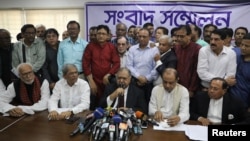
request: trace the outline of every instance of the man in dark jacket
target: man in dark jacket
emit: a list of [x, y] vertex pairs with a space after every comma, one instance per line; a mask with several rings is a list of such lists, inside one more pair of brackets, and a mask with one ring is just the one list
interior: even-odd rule
[[126, 68], [120, 68], [117, 73], [116, 76], [116, 83], [107, 86], [104, 92], [103, 98], [102, 99], [100, 105], [105, 108], [110, 106], [110, 107], [122, 109], [127, 110], [128, 108], [132, 108], [135, 111], [139, 110], [145, 113], [147, 113], [147, 109], [146, 102], [145, 100], [143, 91], [131, 83], [131, 75], [130, 71]]
[[210, 83], [210, 87], [209, 87], [207, 92], [201, 93], [197, 93], [194, 98], [191, 102], [190, 113], [190, 119], [199, 121], [203, 124], [201, 125], [222, 124], [249, 124], [249, 119], [247, 111], [243, 104], [243, 102], [235, 97], [229, 93], [227, 93], [227, 89], [228, 87], [227, 83], [224, 79], [220, 78], [216, 77], [218, 78], [213, 78]]

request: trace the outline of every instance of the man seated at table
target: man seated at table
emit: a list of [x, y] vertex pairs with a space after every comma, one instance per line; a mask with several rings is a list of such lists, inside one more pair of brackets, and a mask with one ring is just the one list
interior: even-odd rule
[[154, 119], [159, 122], [165, 120], [163, 119], [168, 119], [166, 120], [169, 126], [174, 126], [180, 123], [182, 123], [188, 120], [190, 115], [189, 112], [189, 93], [187, 89], [183, 86], [177, 83], [178, 79], [178, 75], [176, 70], [172, 68], [167, 68], [163, 71], [162, 76], [162, 80], [163, 78], [162, 84], [157, 85], [153, 88], [151, 98], [149, 104], [149, 114], [150, 116], [154, 116]]
[[57, 120], [66, 119], [70, 117], [71, 115], [79, 113], [85, 110], [89, 109], [90, 101], [90, 88], [88, 84], [85, 80], [81, 79], [78, 78], [78, 72], [77, 67], [73, 64], [65, 64], [62, 69], [63, 77], [63, 79], [62, 79], [57, 82], [56, 83], [51, 96], [49, 100], [48, 108], [49, 112], [48, 118], [51, 120]]
[[131, 83], [131, 77], [132, 79], [131, 72], [126, 68], [120, 68], [117, 73], [116, 76], [116, 83], [108, 85], [107, 85], [103, 96], [101, 100], [101, 106], [104, 108], [109, 107], [118, 108], [122, 109], [127, 110], [127, 108], [131, 108], [135, 111], [139, 110], [140, 111], [146, 113], [147, 113], [146, 102], [143, 91]]
[[210, 82], [210, 85], [207, 92], [201, 93], [197, 93], [194, 98], [191, 102], [190, 107], [190, 119], [192, 120], [196, 120], [200, 122], [204, 125], [206, 126], [212, 124], [247, 124], [248, 121], [249, 123], [248, 114], [246, 108], [244, 108], [244, 105], [242, 101], [231, 94], [227, 93], [228, 85], [226, 81], [222, 78], [216, 77], [217, 78], [213, 78]]
[[20, 63], [17, 68], [18, 74], [20, 78], [18, 80], [14, 82], [9, 85], [6, 92], [0, 94], [0, 107], [0, 111], [4, 114], [8, 114], [11, 116], [15, 117], [19, 117], [25, 114], [25, 113], [30, 114], [34, 114], [35, 111], [42, 111], [47, 109], [47, 103], [50, 96], [49, 84], [47, 80], [43, 80], [35, 75], [33, 69], [32, 65], [29, 63]]

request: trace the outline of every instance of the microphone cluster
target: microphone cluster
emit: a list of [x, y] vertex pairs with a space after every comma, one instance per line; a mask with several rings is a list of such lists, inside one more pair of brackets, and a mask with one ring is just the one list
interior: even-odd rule
[[128, 141], [130, 136], [132, 132], [136, 135], [141, 135], [143, 134], [142, 129], [142, 122], [148, 122], [146, 115], [139, 111], [134, 112], [132, 109], [126, 110], [127, 111], [113, 109], [105, 110], [101, 108], [97, 108], [91, 115], [86, 117], [79, 123], [77, 127], [70, 135], [70, 136], [74, 136], [75, 135], [79, 132], [82, 134], [86, 132], [89, 134], [94, 141], [100, 141], [104, 140], [115, 141]]

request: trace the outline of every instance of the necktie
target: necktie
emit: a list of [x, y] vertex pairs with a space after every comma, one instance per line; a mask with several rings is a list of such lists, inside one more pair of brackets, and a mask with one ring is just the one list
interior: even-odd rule
[[119, 95], [118, 100], [118, 109], [120, 107], [124, 107], [124, 95]]

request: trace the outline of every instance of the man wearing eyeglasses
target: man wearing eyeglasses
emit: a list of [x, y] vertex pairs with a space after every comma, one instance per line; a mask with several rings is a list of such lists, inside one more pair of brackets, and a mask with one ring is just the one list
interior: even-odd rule
[[190, 26], [188, 25], [180, 25], [177, 29], [175, 35], [177, 39], [178, 45], [175, 46], [174, 49], [176, 53], [177, 59], [177, 71], [179, 74], [179, 83], [187, 88], [189, 92], [190, 97], [192, 97], [194, 93], [198, 90], [199, 78], [196, 70], [198, 61], [198, 54], [201, 47], [201, 46], [191, 41], [191, 36], [192, 32]]
[[34, 25], [30, 24], [25, 24], [21, 29], [22, 37], [23, 35], [23, 40], [20, 41], [14, 44], [14, 47], [12, 55], [12, 61], [13, 67], [14, 67], [12, 71], [16, 74], [17, 74], [16, 67], [21, 63], [23, 63], [28, 62], [32, 64], [34, 71], [37, 74], [35, 75], [41, 76], [41, 69], [45, 61], [46, 55], [46, 51], [44, 43], [40, 38], [35, 38], [36, 36], [36, 29]]
[[126, 37], [124, 36], [120, 36], [122, 37], [118, 37], [117, 40], [116, 47], [119, 54], [120, 60], [120, 67], [125, 67], [126, 63], [126, 59], [128, 55], [127, 49], [129, 48], [129, 43]]
[[29, 63], [20, 63], [17, 68], [19, 79], [9, 85], [6, 92], [0, 94], [0, 112], [1, 112], [5, 115], [9, 115], [15, 117], [19, 117], [25, 114], [29, 114], [31, 115], [38, 111], [42, 111], [47, 109], [47, 103], [50, 96], [50, 92], [49, 85], [48, 81], [45, 79], [44, 80], [39, 77], [37, 77], [34, 73], [32, 65]]

